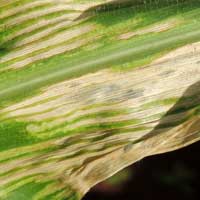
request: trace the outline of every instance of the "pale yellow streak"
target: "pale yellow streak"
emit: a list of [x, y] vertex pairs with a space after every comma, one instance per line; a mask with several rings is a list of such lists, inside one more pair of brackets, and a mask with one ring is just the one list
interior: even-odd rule
[[[47, 28], [37, 33], [30, 36], [28, 36], [21, 40], [15, 43], [12, 47], [13, 48], [20, 47], [29, 43], [31, 43], [49, 35], [50, 34], [55, 32], [62, 28], [68, 28], [77, 24], [78, 24], [84, 20], [86, 20], [87, 19], [79, 20], [75, 21], [71, 20], [72, 17], [75, 18], [79, 15], [78, 13], [74, 13], [72, 14], [68, 14], [67, 17], [64, 17], [64, 15], [61, 19], [63, 20], [61, 22], [53, 26]], [[64, 18], [66, 18], [66, 21], [63, 21]], [[70, 21], [69, 19], [70, 18]]]
[[38, 21], [38, 22], [28, 26], [28, 27], [23, 28], [20, 30], [6, 37], [5, 41], [9, 41], [15, 38], [25, 34], [30, 33], [33, 31], [48, 25], [57, 24], [62, 23], [65, 19], [66, 21], [66, 23], [72, 23], [72, 17], [76, 17], [74, 16], [77, 14], [71, 13], [67, 14], [63, 14], [62, 16], [56, 17], [52, 19], [42, 19]]
[[[40, 5], [42, 6], [46, 4], [47, 4], [48, 1], [44, 0], [46, 1], [34, 1], [27, 4], [16, 6], [18, 7], [14, 7], [11, 9], [4, 10], [4, 12], [0, 14], [0, 19], [4, 19], [3, 18], [11, 16], [16, 14], [27, 10], [28, 9], [36, 7]], [[1, 6], [1, 1], [0, 4]]]
[[68, 5], [63, 5], [57, 4], [59, 5], [54, 5], [56, 6], [49, 7], [45, 9], [45, 8], [41, 10], [32, 11], [28, 13], [21, 16], [10, 18], [12, 19], [7, 20], [5, 25], [6, 25], [7, 28], [13, 26], [15, 26], [24, 22], [32, 19], [36, 19], [41, 16], [42, 16], [56, 12], [62, 11], [66, 11], [70, 9], [70, 6]]
[[53, 56], [66, 52], [77, 48], [87, 43], [87, 40], [79, 40], [75, 42], [74, 43], [53, 48], [45, 52], [37, 54], [37, 55], [30, 57], [27, 58], [23, 60], [10, 65], [8, 68], [4, 68], [7, 69], [16, 69], [21, 68], [27, 65], [35, 62], [36, 61], [52, 57]]
[[[90, 25], [86, 25], [72, 30], [67, 30], [57, 34], [49, 39], [31, 44], [28, 45], [18, 50], [13, 51], [0, 58], [0, 63], [4, 63], [5, 62], [13, 59], [19, 57], [26, 55], [35, 51], [36, 51], [55, 45], [59, 45], [57, 44], [62, 43], [67, 41], [75, 37], [79, 36], [92, 30], [92, 26]], [[40, 54], [38, 56], [42, 54], [40, 52]], [[15, 62], [14, 66], [16, 64]], [[27, 59], [26, 57], [25, 59]]]
[[155, 24], [149, 27], [143, 28], [145, 29], [140, 29], [137, 31], [130, 32], [124, 33], [119, 36], [119, 39], [129, 39], [135, 36], [142, 35], [149, 33], [156, 33], [169, 30], [169, 29], [173, 28], [182, 22], [180, 20], [176, 20], [174, 19], [172, 20], [171, 20], [164, 22], [160, 24]]

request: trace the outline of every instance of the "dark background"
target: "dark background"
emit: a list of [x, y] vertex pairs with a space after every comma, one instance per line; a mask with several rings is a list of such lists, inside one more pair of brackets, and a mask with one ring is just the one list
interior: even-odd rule
[[167, 153], [154, 156], [148, 157], [142, 160], [123, 170], [113, 177], [106, 181], [97, 185], [85, 196], [83, 200], [143, 200], [170, 200], [178, 199], [185, 200], [200, 200], [200, 141], [194, 144], [179, 150]]

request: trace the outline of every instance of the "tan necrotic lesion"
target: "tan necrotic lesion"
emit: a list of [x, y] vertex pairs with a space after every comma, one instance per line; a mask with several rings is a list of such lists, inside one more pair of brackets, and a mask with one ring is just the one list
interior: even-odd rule
[[0, 190], [0, 195], [6, 195], [20, 187], [32, 181], [41, 182], [45, 179], [53, 182], [39, 192], [35, 198], [42, 198], [59, 190], [59, 196], [72, 196], [75, 189], [83, 195], [91, 186], [108, 177], [122, 168], [148, 155], [169, 151], [179, 148], [199, 140], [199, 76], [200, 72], [199, 65], [199, 42], [184, 47], [170, 53], [146, 67], [127, 72], [120, 72], [105, 70], [85, 75], [81, 77], [64, 81], [44, 88], [38, 93], [19, 102], [8, 105], [0, 110], [2, 122], [25, 122], [27, 135], [37, 139], [28, 145], [15, 146], [0, 153], [0, 184], [6, 190]]

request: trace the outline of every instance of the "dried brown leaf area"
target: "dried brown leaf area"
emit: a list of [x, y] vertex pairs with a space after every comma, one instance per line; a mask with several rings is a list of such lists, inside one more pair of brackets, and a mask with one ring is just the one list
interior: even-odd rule
[[34, 199], [45, 199], [50, 194], [60, 191], [60, 197], [73, 195], [76, 190], [79, 196], [83, 196], [92, 186], [112, 175], [121, 169], [147, 156], [174, 150], [190, 144], [200, 139], [200, 121], [199, 112], [200, 90], [200, 64], [200, 43], [195, 43], [178, 49], [159, 59], [150, 65], [126, 72], [118, 72], [110, 70], [104, 70], [66, 81], [44, 88], [41, 93], [15, 104], [0, 110], [2, 121], [14, 120], [19, 123], [26, 123], [24, 131], [36, 141], [27, 146], [20, 146], [0, 153], [0, 183], [1, 187], [0, 196], [4, 199], [7, 194], [17, 188], [32, 182], [38, 183], [48, 181], [47, 186], [35, 195]]
[[174, 150], [196, 142], [200, 139], [200, 112], [199, 108], [200, 96], [200, 4], [200, 0], [165, 0], [161, 1], [123, 0], [0, 0], [0, 199], [5, 200], [67, 200], [78, 200], [95, 184], [109, 177], [125, 167], [147, 156]]

